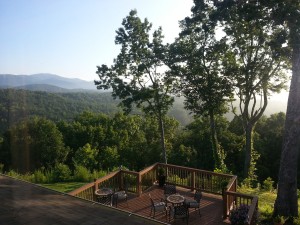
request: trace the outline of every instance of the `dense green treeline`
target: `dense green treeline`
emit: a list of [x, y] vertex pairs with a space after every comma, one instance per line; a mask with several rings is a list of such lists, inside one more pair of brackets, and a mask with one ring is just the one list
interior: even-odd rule
[[[100, 113], [85, 112], [77, 115], [73, 120], [55, 122], [45, 118], [37, 117], [17, 123], [5, 132], [0, 140], [0, 164], [4, 164], [4, 171], [12, 170], [24, 173], [41, 169], [50, 169], [60, 164], [64, 164], [73, 172], [77, 166], [83, 166], [90, 171], [109, 170], [121, 166], [138, 171], [149, 165], [164, 159], [160, 149], [159, 128], [153, 117], [137, 115], [126, 115], [118, 113], [108, 115]], [[211, 150], [209, 118], [198, 118], [182, 129], [178, 121], [169, 117], [165, 117], [165, 128], [166, 146], [169, 163], [209, 170], [213, 170], [213, 156]], [[285, 113], [278, 113], [269, 117], [263, 116], [256, 127], [254, 144], [258, 158], [256, 166], [257, 181], [261, 183], [270, 176], [276, 183], [279, 164]], [[220, 145], [225, 154], [225, 163], [229, 172], [241, 176], [243, 169], [244, 139], [238, 117], [230, 122], [225, 117], [216, 117], [216, 126]]]

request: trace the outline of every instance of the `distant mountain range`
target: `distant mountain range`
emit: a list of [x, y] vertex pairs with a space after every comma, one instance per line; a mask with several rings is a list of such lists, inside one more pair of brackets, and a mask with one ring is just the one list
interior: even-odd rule
[[[41, 74], [24, 75], [0, 74], [0, 89], [5, 89], [9, 88], [16, 89], [32, 91], [39, 91], [55, 93], [61, 93], [92, 92], [97, 91], [96, 86], [93, 81], [87, 81], [75, 78], [67, 78], [60, 76], [52, 74], [44, 73], [39, 73]], [[276, 94], [272, 96], [269, 100], [268, 105], [264, 114], [266, 115], [270, 115], [277, 112], [286, 112], [288, 92], [285, 91], [280, 94]], [[180, 102], [182, 113], [185, 117], [186, 112], [183, 108], [183, 100], [176, 99], [176, 102]], [[229, 120], [233, 118], [233, 113], [227, 113], [226, 116]], [[238, 107], [237, 102], [234, 106]], [[179, 109], [178, 104], [176, 109]], [[98, 93], [100, 92], [98, 89]]]
[[75, 78], [66, 78], [58, 75], [43, 73], [39, 73], [41, 74], [24, 75], [0, 74], [0, 89], [7, 88], [21, 89], [35, 91], [58, 92], [74, 92], [86, 90], [86, 91], [97, 90], [95, 85], [93, 81], [87, 81]]

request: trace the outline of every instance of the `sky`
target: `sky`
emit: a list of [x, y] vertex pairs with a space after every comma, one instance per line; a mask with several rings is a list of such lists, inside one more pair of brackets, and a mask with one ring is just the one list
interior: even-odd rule
[[20, 74], [27, 75], [41, 73], [49, 73], [71, 78], [78, 78], [90, 81], [99, 79], [96, 73], [96, 66], [103, 64], [111, 65], [118, 54], [120, 47], [115, 45], [114, 41], [115, 37], [115, 32], [121, 25], [122, 21], [129, 13], [131, 9], [136, 9], [139, 17], [143, 20], [146, 18], [152, 23], [154, 28], [162, 27], [166, 42], [171, 43], [180, 31], [178, 21], [190, 15], [190, 10], [193, 5], [193, 0], [0, 0], [0, 74]]

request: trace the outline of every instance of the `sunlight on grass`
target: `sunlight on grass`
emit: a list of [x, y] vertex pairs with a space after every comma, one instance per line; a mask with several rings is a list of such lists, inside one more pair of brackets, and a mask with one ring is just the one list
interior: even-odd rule
[[48, 188], [51, 189], [61, 192], [67, 193], [80, 187], [86, 184], [87, 183], [79, 182], [59, 182], [61, 183], [44, 184], [40, 184], [40, 185]]
[[[258, 196], [258, 204], [260, 216], [260, 220], [269, 220], [271, 219], [274, 208], [274, 205], [276, 198], [277, 195], [276, 190], [272, 191], [267, 191], [260, 189], [254, 189], [242, 186], [244, 187], [238, 187], [238, 192], [246, 194], [254, 195]], [[300, 224], [298, 220], [293, 222], [296, 224]], [[298, 197], [298, 205], [300, 205], [300, 200]], [[300, 211], [299, 209], [299, 213], [300, 215]]]

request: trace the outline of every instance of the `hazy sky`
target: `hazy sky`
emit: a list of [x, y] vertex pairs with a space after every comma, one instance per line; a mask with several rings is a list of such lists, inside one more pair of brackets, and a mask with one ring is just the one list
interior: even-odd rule
[[119, 47], [114, 45], [115, 32], [121, 25], [122, 19], [126, 17], [131, 9], [136, 9], [139, 17], [143, 19], [147, 17], [155, 29], [162, 26], [166, 42], [172, 42], [178, 34], [179, 30], [178, 21], [190, 15], [190, 10], [193, 4], [193, 0], [0, 0], [0, 74], [23, 74], [50, 73], [68, 77], [90, 80], [99, 79], [95, 73], [97, 65], [106, 64], [110, 65], [119, 52]]

